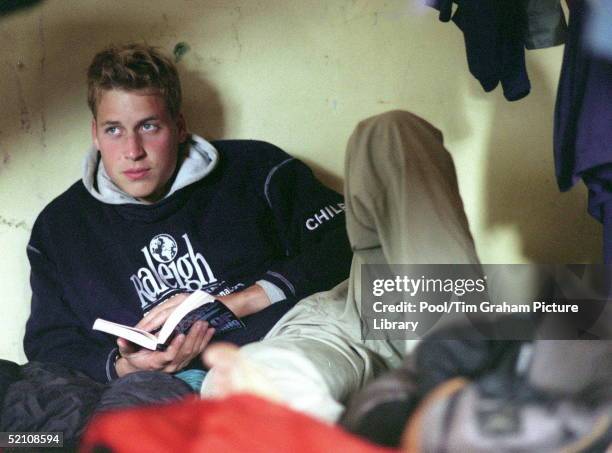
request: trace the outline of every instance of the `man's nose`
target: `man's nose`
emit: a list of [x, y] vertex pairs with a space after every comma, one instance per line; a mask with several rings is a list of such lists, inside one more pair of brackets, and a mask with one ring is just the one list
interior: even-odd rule
[[146, 155], [145, 149], [142, 144], [142, 141], [138, 134], [130, 134], [127, 138], [127, 146], [125, 154], [125, 157], [131, 160], [136, 160], [140, 159]]

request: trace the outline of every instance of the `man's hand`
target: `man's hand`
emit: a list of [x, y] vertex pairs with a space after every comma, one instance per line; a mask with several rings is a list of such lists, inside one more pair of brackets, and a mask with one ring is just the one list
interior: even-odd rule
[[182, 369], [195, 357], [203, 352], [214, 334], [214, 328], [210, 327], [205, 321], [197, 321], [190, 329], [187, 335], [181, 334], [175, 337], [165, 351], [152, 351], [144, 348], [140, 348], [126, 340], [121, 338], [117, 340], [120, 356], [115, 365], [117, 373], [120, 377], [133, 372], [146, 370], [151, 371], [161, 371], [169, 373], [173, 373]]
[[[165, 351], [153, 351], [139, 347], [120, 337], [117, 341], [120, 356], [115, 365], [117, 373], [120, 377], [133, 372], [146, 370], [153, 371], [161, 371], [171, 373], [181, 370], [196, 356], [202, 353], [214, 334], [214, 328], [208, 326], [207, 322], [197, 321], [190, 329], [187, 335], [182, 334], [175, 337]], [[135, 327], [148, 331], [153, 331], [161, 327], [173, 310], [189, 296], [189, 293], [175, 295], [167, 301], [157, 306], [149, 312], [145, 316]]]
[[134, 327], [150, 332], [159, 328], [163, 325], [175, 308], [183, 302], [191, 293], [181, 293], [173, 296], [158, 305], [146, 313], [145, 315]]
[[[214, 329], [205, 322], [198, 321], [194, 324], [186, 335], [179, 335], [173, 340], [165, 351], [154, 351], [138, 348], [127, 340], [119, 338], [117, 342], [119, 349], [120, 357], [115, 364], [118, 376], [142, 370], [156, 370], [170, 373], [178, 371], [187, 365], [196, 355], [201, 354], [214, 334]], [[221, 301], [239, 318], [255, 313], [269, 306], [270, 301], [263, 288], [256, 284], [244, 290], [225, 296], [215, 296]], [[176, 295], [149, 311], [135, 327], [148, 331], [153, 331], [161, 327], [176, 307], [182, 303], [190, 294], [186, 293]]]

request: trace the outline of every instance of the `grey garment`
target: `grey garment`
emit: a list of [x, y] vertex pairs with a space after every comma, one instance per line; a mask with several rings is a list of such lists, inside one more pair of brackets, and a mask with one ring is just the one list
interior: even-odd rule
[[[579, 340], [534, 340], [526, 372], [526, 376], [530, 385], [539, 391], [552, 395], [562, 395], [582, 401], [586, 404], [596, 405], [603, 401], [612, 401], [612, 339], [612, 308], [609, 303], [589, 331], [596, 332], [601, 339]], [[549, 318], [551, 323], [556, 323], [558, 318]], [[570, 291], [570, 285], [566, 284], [563, 290]]]
[[[180, 146], [177, 165], [178, 170], [173, 182], [165, 197], [169, 196], [178, 190], [204, 178], [214, 169], [219, 159], [218, 152], [209, 142], [195, 134], [191, 134], [185, 143]], [[93, 145], [88, 151], [84, 161], [83, 175], [82, 179], [86, 188], [93, 197], [107, 204], [144, 204], [115, 185], [107, 173], [101, 160], [99, 151]]]
[[599, 57], [612, 61], [612, 0], [588, 0], [590, 4], [589, 13], [585, 30], [585, 45], [592, 50], [593, 54]]
[[426, 121], [406, 111], [391, 111], [360, 122], [349, 140], [345, 169], [345, 199], [347, 214], [347, 229], [353, 251], [357, 254], [364, 252], [363, 259], [394, 264], [470, 264], [479, 262], [458, 188], [455, 168], [451, 156], [444, 147], [442, 133]]
[[604, 400], [612, 401], [612, 341], [608, 340], [539, 340], [534, 343], [530, 366], [528, 372], [529, 383], [537, 390], [555, 395], [564, 395], [594, 404]]
[[559, 0], [526, 0], [526, 4], [527, 20], [525, 34], [525, 47], [528, 49], [541, 49], [556, 46], [564, 43], [567, 35], [567, 23]]
[[479, 390], [478, 384], [472, 384], [451, 395], [431, 401], [422, 410], [421, 417], [415, 421], [418, 425], [409, 425], [407, 429], [412, 433], [418, 432], [417, 437], [410, 437], [410, 443], [419, 445], [419, 452], [435, 452], [462, 453], [468, 451], [472, 453], [488, 453], [494, 451], [500, 453], [538, 452], [542, 453], [565, 452], [604, 452], [612, 439], [612, 405], [609, 400], [594, 410], [567, 399], [558, 399], [544, 403], [534, 398], [489, 397]]
[[[354, 306], [361, 316], [361, 264], [480, 264], [458, 188], [455, 169], [452, 158], [444, 146], [442, 133], [423, 119], [411, 113], [397, 110], [378, 115], [360, 122], [349, 140], [345, 165], [345, 198], [348, 236], [354, 253], [354, 259], [351, 271], [347, 304]], [[403, 355], [412, 351], [418, 341], [390, 340], [386, 341], [370, 340], [365, 344], [389, 360], [390, 367], [398, 366]]]
[[130, 374], [109, 384], [100, 383], [79, 372], [71, 370], [55, 364], [36, 362], [31, 362], [21, 367], [22, 379], [11, 385], [7, 392], [0, 416], [0, 431], [21, 432], [63, 431], [65, 446], [75, 445], [85, 428], [89, 420], [96, 412], [101, 411], [177, 400], [193, 393], [190, 387], [184, 382], [165, 373], [157, 372], [141, 372]]

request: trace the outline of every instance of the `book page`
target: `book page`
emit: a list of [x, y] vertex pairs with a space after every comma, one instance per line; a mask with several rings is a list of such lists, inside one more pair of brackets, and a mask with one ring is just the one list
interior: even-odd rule
[[184, 300], [170, 315], [159, 332], [158, 335], [158, 342], [162, 344], [165, 343], [168, 338], [172, 333], [177, 324], [180, 322], [183, 317], [193, 310], [203, 305], [214, 301], [214, 297], [206, 292], [197, 290]]
[[148, 349], [155, 350], [158, 342], [157, 337], [153, 334], [144, 330], [116, 323], [99, 318], [94, 322], [93, 329], [105, 332], [125, 339]]

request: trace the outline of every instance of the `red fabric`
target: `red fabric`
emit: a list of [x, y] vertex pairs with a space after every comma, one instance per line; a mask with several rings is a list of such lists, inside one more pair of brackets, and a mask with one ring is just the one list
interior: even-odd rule
[[221, 400], [190, 400], [163, 406], [152, 406], [104, 414], [94, 419], [83, 436], [80, 452], [92, 453], [95, 445], [103, 445], [116, 453], [131, 452], [237, 452], [262, 453], [291, 452], [307, 453], [312, 452], [390, 453], [395, 451], [370, 444], [335, 427], [326, 424], [285, 407], [251, 395], [237, 395]]

